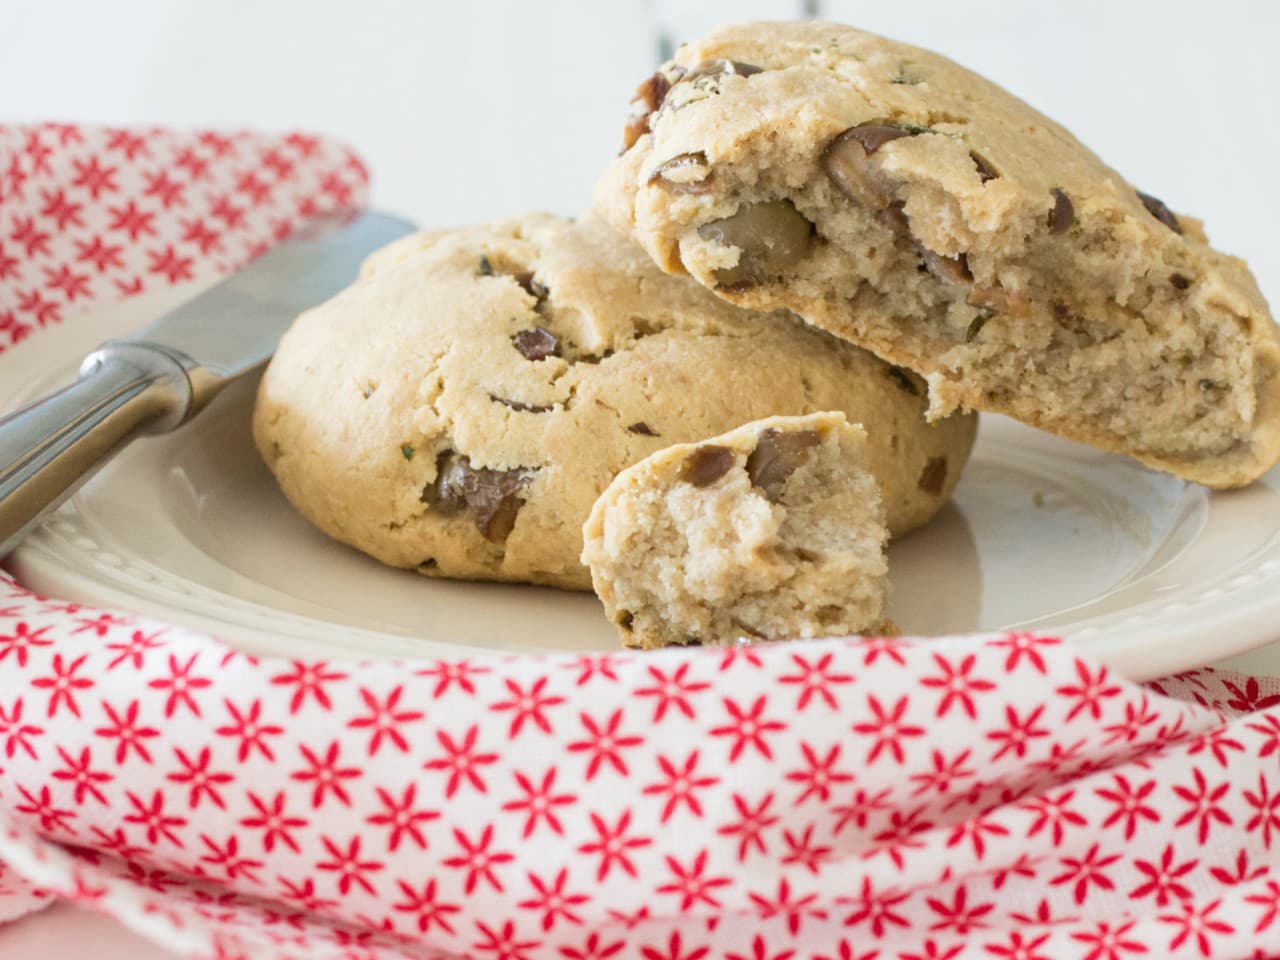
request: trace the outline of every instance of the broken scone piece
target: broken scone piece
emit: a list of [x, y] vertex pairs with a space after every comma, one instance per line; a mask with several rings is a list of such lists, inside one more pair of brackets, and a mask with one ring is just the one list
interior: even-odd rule
[[584, 528], [583, 562], [590, 568], [594, 587], [625, 645], [640, 648], [854, 634], [882, 627], [888, 591], [885, 548], [888, 538], [881, 499], [864, 459], [865, 432], [836, 411], [799, 416], [765, 418], [703, 442], [666, 447], [620, 473], [598, 499]]
[[688, 274], [731, 303], [759, 310], [786, 309], [928, 380], [932, 416], [963, 409], [997, 412], [1216, 488], [1246, 485], [1280, 461], [1280, 335], [1246, 263], [1210, 247], [1200, 223], [1131, 185], [1063, 128], [994, 84], [934, 53], [836, 24], [797, 22], [728, 26], [684, 47], [639, 89], [620, 156], [597, 189], [597, 206], [618, 226], [637, 237], [664, 271]]

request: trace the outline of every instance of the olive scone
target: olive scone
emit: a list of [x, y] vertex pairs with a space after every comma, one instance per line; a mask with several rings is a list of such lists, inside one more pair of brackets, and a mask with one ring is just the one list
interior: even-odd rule
[[684, 47], [638, 89], [621, 156], [596, 187], [597, 209], [641, 242], [664, 271], [688, 274], [729, 302], [756, 309], [786, 309], [928, 379], [932, 417], [963, 409], [995, 411], [1214, 487], [1248, 484], [1280, 460], [1280, 352], [1275, 325], [1246, 263], [1209, 247], [1201, 223], [1133, 187], [1064, 129], [1000, 87], [936, 54], [834, 23], [752, 23], [724, 28]]
[[839, 409], [868, 428], [867, 463], [881, 485], [891, 531], [898, 536], [924, 523], [945, 503], [968, 457], [976, 427], [971, 415], [926, 423], [924, 382], [790, 316], [738, 310], [686, 278], [667, 277], [636, 245], [595, 219], [576, 223], [539, 213], [497, 225], [410, 236], [371, 256], [358, 282], [334, 299], [302, 315], [286, 334], [261, 383], [253, 421], [257, 446], [291, 503], [324, 532], [389, 564], [434, 576], [515, 581], [589, 590], [591, 577], [580, 562], [582, 525], [599, 494], [621, 469], [672, 443], [707, 437], [766, 416]]

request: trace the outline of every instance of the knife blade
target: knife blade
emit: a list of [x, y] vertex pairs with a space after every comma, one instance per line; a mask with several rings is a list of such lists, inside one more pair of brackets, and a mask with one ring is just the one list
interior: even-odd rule
[[226, 384], [260, 367], [273, 353], [280, 337], [299, 313], [334, 296], [355, 279], [361, 260], [375, 249], [416, 229], [409, 221], [381, 213], [365, 213], [348, 226], [316, 237], [290, 240], [274, 248], [132, 336], [105, 343], [83, 361], [75, 384], [0, 419], [0, 557], [4, 556], [34, 524], [65, 499], [97, 467], [137, 435], [170, 431], [192, 419]]
[[190, 357], [206, 370], [222, 378], [234, 377], [255, 367], [272, 354], [281, 335], [299, 313], [336, 295], [353, 280], [365, 255], [415, 228], [407, 221], [383, 214], [367, 213], [343, 229], [316, 238], [291, 241], [274, 247], [239, 271], [171, 311], [128, 340], [153, 344]]

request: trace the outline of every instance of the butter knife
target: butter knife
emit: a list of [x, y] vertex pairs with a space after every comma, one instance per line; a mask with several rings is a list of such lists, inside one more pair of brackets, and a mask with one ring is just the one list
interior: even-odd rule
[[229, 382], [259, 369], [273, 353], [281, 335], [300, 312], [335, 295], [353, 280], [365, 255], [414, 229], [410, 222], [384, 214], [366, 213], [347, 226], [312, 239], [296, 239], [282, 243], [133, 336], [104, 343], [82, 362], [75, 384], [0, 419], [0, 558], [15, 547], [26, 531], [57, 506], [100, 465], [138, 435], [168, 432], [192, 420]]

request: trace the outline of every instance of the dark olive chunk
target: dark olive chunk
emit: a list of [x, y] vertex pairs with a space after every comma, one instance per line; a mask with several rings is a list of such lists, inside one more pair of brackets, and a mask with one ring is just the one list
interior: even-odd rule
[[867, 205], [874, 209], [886, 208], [892, 201], [896, 183], [867, 160], [869, 155], [859, 140], [848, 135], [855, 131], [847, 131], [832, 142], [821, 156], [821, 165], [827, 176], [845, 197], [857, 203]]
[[[675, 156], [656, 167], [650, 175], [647, 182], [651, 185], [657, 184], [674, 193], [689, 194], [699, 194], [707, 192], [711, 187], [708, 163], [705, 153], [697, 151]], [[687, 180], [673, 179], [668, 175], [683, 169], [696, 170], [701, 167], [706, 171], [700, 178]]]
[[528, 293], [540, 302], [548, 297], [550, 292], [546, 286], [537, 280], [532, 271], [525, 271], [512, 275], [518, 284]]
[[894, 140], [914, 135], [911, 128], [896, 125], [878, 124], [863, 124], [842, 133], [837, 139], [850, 138], [860, 144], [865, 154], [870, 155], [874, 153], [883, 145]]
[[666, 76], [660, 72], [655, 72], [638, 86], [634, 99], [640, 102], [647, 111], [651, 113], [656, 110], [662, 105], [672, 85]]
[[541, 327], [534, 327], [515, 334], [512, 338], [513, 345], [522, 356], [531, 361], [539, 361], [554, 356], [560, 356], [560, 343], [553, 333]]
[[1178, 290], [1187, 290], [1190, 286], [1190, 280], [1185, 276], [1179, 273], [1175, 273], [1170, 276], [1170, 282], [1173, 287]]
[[1176, 217], [1162, 201], [1155, 197], [1136, 190], [1137, 195], [1148, 212], [1154, 217], [1177, 234], [1182, 234], [1183, 230]]
[[655, 73], [639, 85], [633, 98], [633, 102], [638, 108], [630, 118], [624, 132], [624, 151], [634, 145], [649, 129], [651, 115], [661, 107], [671, 86], [670, 80], [663, 73]]
[[435, 481], [424, 488], [421, 499], [445, 517], [468, 512], [483, 536], [495, 543], [503, 543], [513, 528], [516, 517], [524, 502], [521, 493], [532, 479], [532, 472], [524, 469], [500, 470], [472, 467], [469, 457], [445, 450], [437, 457], [437, 475]]
[[914, 86], [924, 82], [924, 77], [917, 73], [911, 72], [907, 69], [913, 62], [909, 60], [901, 60], [898, 65], [895, 75], [890, 78], [890, 83], [896, 85]]
[[657, 432], [645, 422], [641, 421], [632, 424], [627, 427], [628, 432], [635, 434], [654, 437], [660, 436]]
[[645, 134], [649, 132], [649, 124], [650, 114], [637, 114], [630, 117], [624, 129], [622, 152], [626, 152]]
[[1017, 318], [1025, 318], [1031, 316], [1031, 305], [1021, 293], [1007, 291], [997, 283], [995, 286], [973, 285], [966, 299], [970, 305], [990, 312]]
[[954, 284], [962, 284], [971, 282], [973, 278], [968, 266], [966, 254], [961, 254], [955, 257], [945, 257], [921, 246], [919, 252], [928, 270], [941, 279]]
[[706, 487], [722, 477], [733, 467], [735, 460], [734, 452], [727, 447], [716, 445], [709, 445], [696, 448], [685, 460], [680, 479], [696, 487]]
[[480, 527], [480, 518], [477, 514], [477, 524], [483, 534], [489, 541], [497, 543], [505, 542], [514, 527], [518, 513], [524, 503], [523, 499], [509, 496], [503, 498], [497, 502], [484, 525]]
[[904, 211], [904, 204], [900, 202], [894, 202], [876, 214], [877, 221], [898, 236], [907, 237], [911, 236], [909, 220]]
[[690, 69], [678, 82], [693, 82], [707, 78], [717, 78], [728, 75], [733, 75], [745, 77], [763, 72], [763, 68], [755, 65], [738, 61], [715, 59], [701, 62]]
[[744, 205], [732, 216], [702, 225], [698, 234], [704, 239], [740, 248], [740, 261], [733, 267], [716, 271], [716, 280], [722, 286], [758, 282], [768, 277], [780, 275], [803, 259], [809, 252], [812, 240], [812, 224], [786, 199]]
[[883, 145], [894, 140], [927, 132], [925, 128], [900, 125], [864, 124], [846, 130], [834, 138], [822, 153], [821, 164], [828, 177], [848, 198], [870, 206], [874, 209], [882, 209], [892, 202], [896, 184], [868, 159]]
[[540, 302], [549, 295], [549, 289], [536, 280], [532, 271], [523, 271], [513, 272], [495, 265], [487, 255], [482, 254], [479, 259], [478, 268], [479, 275], [486, 277], [509, 276], [527, 292]]
[[896, 383], [898, 387], [914, 396], [920, 396], [921, 392], [919, 387], [914, 379], [903, 368], [896, 366], [889, 366], [887, 370], [889, 377]]
[[800, 467], [812, 458], [814, 449], [822, 442], [818, 431], [810, 430], [786, 432], [767, 427], [759, 436], [755, 450], [748, 456], [746, 468], [752, 483], [762, 489], [769, 500], [776, 502], [787, 479]]
[[1074, 206], [1068, 195], [1061, 188], [1055, 188], [1050, 192], [1055, 202], [1049, 213], [1048, 220], [1049, 232], [1054, 235], [1060, 235], [1069, 230], [1074, 220]]
[[929, 458], [918, 479], [918, 488], [925, 492], [935, 496], [941, 493], [945, 485], [947, 474], [947, 462], [945, 458]]
[[496, 395], [490, 394], [490, 399], [511, 409], [520, 412], [544, 413], [553, 409], [553, 405], [536, 405], [501, 397]]
[[976, 168], [981, 182], [985, 183], [991, 180], [999, 177], [999, 174], [985, 157], [975, 151], [970, 151], [969, 155]]

